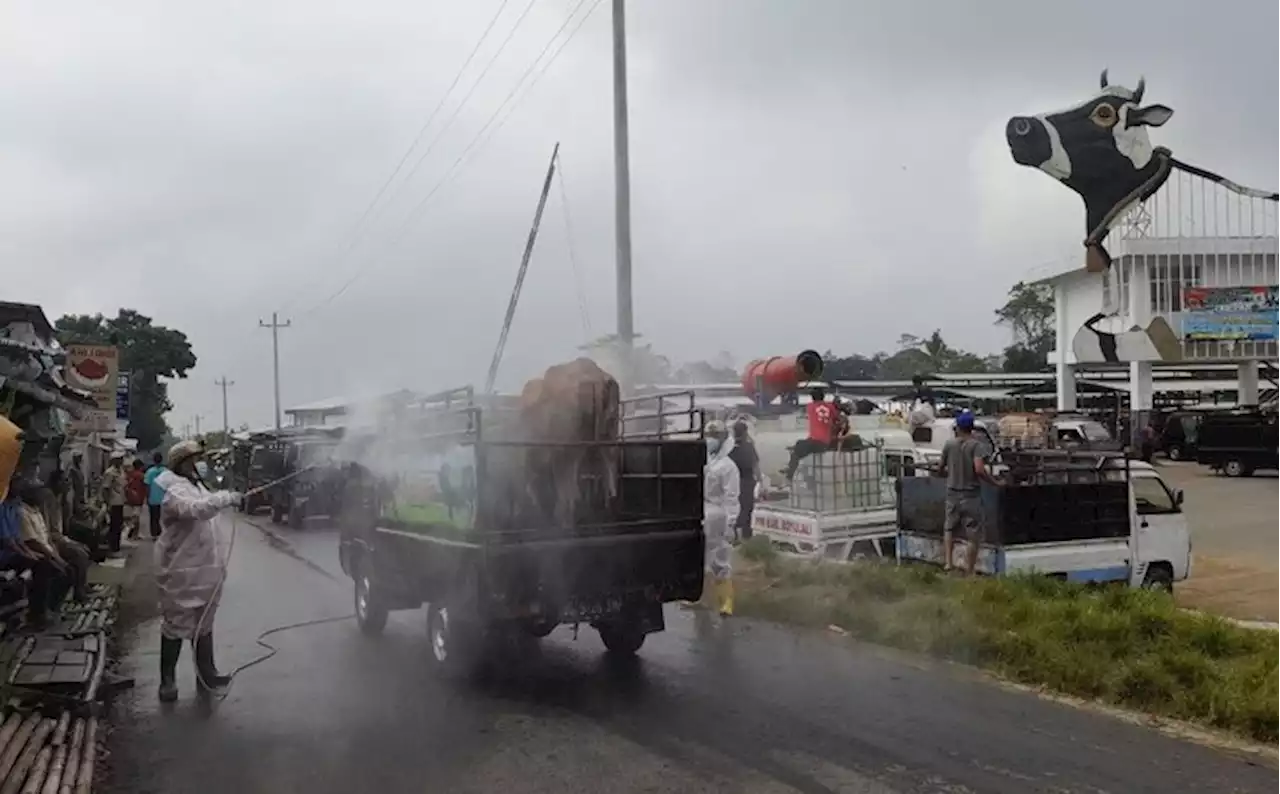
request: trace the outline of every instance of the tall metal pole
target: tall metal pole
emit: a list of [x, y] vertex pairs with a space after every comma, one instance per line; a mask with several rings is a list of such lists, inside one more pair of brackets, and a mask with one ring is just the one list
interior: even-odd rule
[[291, 326], [291, 320], [286, 320], [283, 324], [278, 321], [277, 313], [273, 311], [270, 325], [260, 320], [259, 325], [264, 328], [270, 328], [272, 332], [273, 358], [274, 415], [274, 424], [277, 431], [281, 429], [280, 382], [279, 372], [278, 330], [282, 328], [287, 328]]
[[194, 415], [195, 435], [198, 437], [201, 433], [200, 427], [202, 416], [198, 414]]
[[220, 379], [215, 381], [215, 385], [220, 386], [222, 395], [222, 417], [223, 423], [224, 443], [229, 443], [228, 399], [227, 394], [228, 387], [236, 383], [227, 379], [225, 375]]
[[633, 344], [634, 334], [632, 295], [632, 270], [628, 124], [625, 19], [625, 0], [612, 0], [613, 63], [614, 103], [615, 208], [617, 332], [623, 355], [629, 357], [625, 365], [630, 368], [629, 352]]

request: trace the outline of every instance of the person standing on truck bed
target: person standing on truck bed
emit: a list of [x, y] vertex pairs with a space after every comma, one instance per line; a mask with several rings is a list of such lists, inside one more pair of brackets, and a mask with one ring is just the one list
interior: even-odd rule
[[746, 421], [740, 419], [733, 424], [734, 445], [728, 456], [738, 468], [740, 480], [739, 511], [735, 527], [736, 540], [749, 540], [752, 534], [751, 523], [754, 507], [756, 487], [761, 478], [758, 453], [749, 434], [749, 426]]
[[984, 535], [979, 485], [983, 481], [997, 483], [987, 469], [984, 458], [988, 452], [985, 442], [973, 435], [974, 419], [972, 412], [965, 410], [955, 420], [955, 437], [947, 440], [943, 447], [938, 474], [946, 478], [946, 492], [943, 545], [945, 570], [951, 570], [954, 547], [954, 534], [957, 529], [964, 528], [967, 543], [965, 565], [966, 575], [973, 576]]
[[810, 393], [811, 401], [806, 410], [808, 425], [808, 437], [795, 442], [788, 465], [784, 472], [788, 483], [792, 480], [795, 472], [801, 460], [811, 454], [824, 452], [830, 449], [835, 436], [837, 408], [826, 400], [825, 389], [815, 387]]

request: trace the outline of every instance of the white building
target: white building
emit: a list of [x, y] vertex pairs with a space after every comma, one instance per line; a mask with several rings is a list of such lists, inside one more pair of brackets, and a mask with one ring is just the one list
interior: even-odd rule
[[1060, 410], [1076, 409], [1077, 375], [1081, 365], [1072, 351], [1072, 339], [1086, 321], [1099, 312], [1115, 315], [1112, 329], [1146, 328], [1154, 317], [1163, 317], [1181, 341], [1182, 362], [1128, 362], [1130, 409], [1149, 410], [1153, 407], [1153, 369], [1171, 366], [1228, 362], [1237, 366], [1240, 405], [1259, 404], [1259, 363], [1277, 360], [1277, 340], [1189, 340], [1186, 335], [1188, 313], [1183, 301], [1186, 288], [1240, 286], [1274, 287], [1277, 283], [1277, 203], [1241, 196], [1206, 180], [1177, 172], [1145, 205], [1137, 206], [1112, 232], [1106, 243], [1114, 261], [1109, 273], [1086, 273], [1082, 246], [1081, 266], [1040, 280], [1053, 286], [1056, 312], [1056, 349], [1047, 358], [1057, 369], [1057, 402]]

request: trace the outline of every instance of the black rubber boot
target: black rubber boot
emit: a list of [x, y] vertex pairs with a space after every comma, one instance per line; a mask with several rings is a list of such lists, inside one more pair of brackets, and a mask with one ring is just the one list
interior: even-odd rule
[[205, 633], [194, 642], [197, 673], [197, 686], [201, 692], [219, 695], [224, 693], [231, 680], [229, 676], [225, 676], [218, 673], [214, 659], [212, 633]]
[[183, 640], [161, 637], [161, 680], [159, 688], [159, 701], [164, 702], [172, 702], [177, 699], [178, 693], [176, 682], [176, 669], [180, 656], [183, 644]]

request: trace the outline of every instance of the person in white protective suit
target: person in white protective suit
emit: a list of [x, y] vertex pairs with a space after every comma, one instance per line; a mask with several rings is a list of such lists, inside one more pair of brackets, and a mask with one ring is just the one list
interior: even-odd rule
[[219, 674], [214, 662], [212, 628], [225, 573], [226, 549], [219, 511], [241, 502], [241, 494], [226, 491], [212, 492], [202, 482], [197, 465], [204, 449], [197, 441], [184, 441], [173, 446], [168, 452], [168, 469], [157, 476], [155, 482], [164, 492], [160, 507], [161, 533], [155, 545], [156, 567], [162, 620], [160, 701], [171, 702], [177, 698], [176, 670], [184, 641], [190, 641], [194, 648], [198, 689], [204, 693], [219, 693], [230, 683], [230, 678]]
[[704, 432], [709, 457], [704, 472], [704, 525], [706, 566], [711, 575], [717, 608], [721, 615], [728, 616], [733, 614], [734, 598], [732, 578], [732, 561], [734, 530], [740, 508], [740, 474], [738, 468], [728, 455], [734, 449], [734, 440], [721, 421], [707, 422]]

